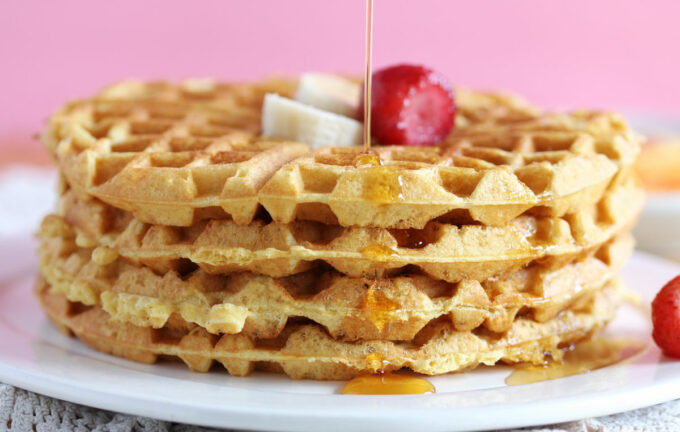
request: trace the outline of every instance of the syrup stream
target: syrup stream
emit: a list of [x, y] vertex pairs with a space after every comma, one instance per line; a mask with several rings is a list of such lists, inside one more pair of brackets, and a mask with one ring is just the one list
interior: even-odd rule
[[372, 42], [373, 4], [373, 0], [366, 0], [366, 21], [365, 44], [365, 66], [364, 89], [364, 148], [365, 152], [369, 152], [371, 145], [371, 104], [372, 58]]

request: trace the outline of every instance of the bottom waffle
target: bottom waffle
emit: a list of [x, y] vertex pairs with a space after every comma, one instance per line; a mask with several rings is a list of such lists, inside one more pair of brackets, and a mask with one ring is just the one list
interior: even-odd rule
[[508, 332], [498, 334], [482, 329], [471, 331], [456, 331], [449, 320], [435, 320], [422, 329], [413, 340], [406, 342], [380, 341], [362, 341], [350, 342], [336, 341], [318, 325], [289, 323], [281, 334], [273, 339], [254, 339], [241, 334], [217, 336], [209, 333], [201, 327], [194, 327], [191, 331], [182, 330], [182, 325], [156, 329], [115, 321], [98, 306], [91, 307], [68, 301], [64, 295], [49, 292], [49, 285], [41, 278], [38, 283], [37, 294], [50, 319], [64, 332], [75, 335], [97, 350], [139, 362], [154, 363], [165, 356], [178, 357], [193, 371], [207, 372], [215, 362], [221, 363], [232, 376], [246, 376], [255, 369], [280, 371], [295, 379], [311, 379], [324, 380], [345, 379], [379, 370], [391, 371], [406, 368], [418, 373], [433, 375], [470, 369], [480, 364], [492, 365], [500, 361], [508, 363], [527, 362], [541, 364], [548, 357], [560, 357], [560, 347], [586, 337], [612, 319], [620, 300], [619, 281], [611, 281], [591, 296], [583, 299], [550, 321], [539, 323], [527, 318], [517, 318]]

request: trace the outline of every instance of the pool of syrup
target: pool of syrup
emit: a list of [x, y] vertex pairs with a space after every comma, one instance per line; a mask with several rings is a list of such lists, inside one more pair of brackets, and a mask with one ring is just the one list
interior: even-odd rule
[[555, 361], [538, 366], [532, 365], [517, 365], [504, 382], [508, 385], [520, 385], [555, 379], [585, 373], [623, 362], [642, 352], [646, 346], [643, 341], [635, 339], [612, 339], [600, 337], [594, 337], [593, 339], [576, 344], [565, 351], [561, 362]]
[[342, 391], [343, 394], [364, 395], [394, 395], [417, 394], [431, 394], [436, 392], [434, 385], [428, 381], [420, 377], [397, 373], [386, 372], [367, 375], [362, 375], [351, 380], [345, 385]]
[[[628, 361], [645, 351], [647, 344], [639, 339], [619, 339], [599, 337], [595, 337], [590, 340], [581, 342], [564, 350], [561, 361], [555, 361], [547, 362], [543, 365], [533, 365], [521, 364], [515, 365], [512, 372], [505, 380], [506, 385], [522, 385], [556, 379], [590, 372], [599, 369]], [[425, 378], [413, 374], [397, 372], [380, 372], [381, 368], [390, 364], [383, 360], [379, 354], [373, 353], [366, 358], [372, 361], [372, 368], [379, 372], [361, 375], [349, 381], [343, 388], [342, 394], [367, 395], [385, 395], [430, 394], [436, 392], [435, 386]]]

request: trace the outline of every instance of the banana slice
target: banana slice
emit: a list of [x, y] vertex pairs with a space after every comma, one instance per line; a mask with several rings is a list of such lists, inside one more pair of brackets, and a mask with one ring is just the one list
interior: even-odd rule
[[361, 91], [361, 85], [348, 79], [333, 75], [318, 73], [306, 73], [300, 78], [295, 99], [305, 104], [313, 106], [320, 109], [352, 118], [355, 117], [360, 103]]
[[265, 94], [262, 112], [262, 129], [264, 135], [303, 142], [308, 144], [313, 148], [324, 146], [352, 146], [361, 144], [363, 134], [363, 125], [356, 120], [310, 106], [294, 100], [282, 97], [277, 94]]

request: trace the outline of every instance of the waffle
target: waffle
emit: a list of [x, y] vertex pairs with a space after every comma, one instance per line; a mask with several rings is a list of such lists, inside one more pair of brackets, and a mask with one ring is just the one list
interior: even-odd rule
[[[282, 88], [284, 96], [292, 84], [233, 85], [195, 82], [190, 85], [124, 83], [101, 93], [93, 99], [69, 104], [52, 117], [42, 139], [71, 186], [82, 196], [90, 195], [130, 212], [142, 222], [187, 227], [202, 219], [229, 218], [240, 224], [251, 223], [261, 204], [277, 222], [287, 223], [297, 219], [349, 226], [374, 226], [388, 228], [423, 228], [427, 222], [443, 216], [455, 221], [471, 220], [499, 226], [528, 210], [557, 217], [596, 203], [616, 174], [631, 162], [638, 150], [638, 139], [617, 115], [580, 113], [569, 115], [532, 114], [530, 108], [513, 107], [506, 97], [472, 97], [473, 107], [461, 107], [466, 125], [454, 132], [443, 147], [427, 148], [386, 147], [375, 149], [384, 166], [356, 166], [358, 148], [326, 148], [310, 153], [305, 144], [281, 141], [260, 136], [257, 121], [264, 93]], [[484, 112], [498, 115], [480, 123], [474, 123]]]
[[617, 114], [579, 111], [564, 114], [546, 113], [519, 98], [497, 93], [457, 89], [456, 129], [436, 147], [377, 146], [368, 153], [357, 147], [324, 147], [312, 151], [306, 144], [261, 135], [261, 110], [265, 94], [294, 95], [296, 80], [271, 79], [256, 83], [222, 83], [194, 79], [179, 84], [126, 82], [105, 89], [92, 98], [73, 102], [53, 114], [41, 138], [62, 174], [57, 212], [44, 218], [40, 231], [38, 297], [54, 325], [99, 350], [136, 361], [154, 363], [163, 358], [179, 358], [195, 371], [206, 372], [218, 361], [234, 376], [244, 376], [256, 369], [281, 372], [298, 379], [346, 379], [363, 373], [406, 369], [430, 375], [466, 370], [481, 364], [528, 362], [541, 365], [548, 358], [559, 360], [564, 347], [590, 335], [612, 318], [620, 300], [618, 272], [632, 251], [631, 227], [642, 206], [643, 192], [636, 182], [632, 167], [642, 141]]
[[626, 236], [604, 245], [593, 257], [552, 270], [537, 264], [501, 278], [484, 281], [465, 280], [455, 284], [440, 282], [419, 274], [406, 274], [392, 278], [352, 278], [330, 271], [312, 271], [286, 278], [275, 278], [247, 273], [211, 276], [199, 269], [183, 274], [174, 271], [158, 275], [148, 268], [127, 263], [109, 249], [101, 247], [94, 249], [78, 248], [72, 229], [49, 216], [43, 226], [43, 242], [39, 251], [42, 273], [55, 292], [65, 294], [68, 299], [90, 306], [99, 305], [116, 319], [142, 326], [163, 327], [176, 313], [185, 321], [204, 327], [209, 333], [240, 333], [261, 338], [271, 338], [278, 335], [291, 317], [304, 317], [324, 326], [334, 338], [346, 340], [369, 339], [409, 340], [431, 321], [446, 315], [458, 331], [469, 331], [481, 326], [496, 332], [507, 331], [520, 310], [525, 309], [539, 322], [547, 321], [581, 297], [600, 287], [612, 278], [627, 258], [632, 248], [632, 240]]
[[455, 127], [459, 129], [475, 125], [514, 123], [529, 120], [540, 116], [540, 110], [519, 96], [506, 93], [477, 91], [463, 88], [456, 88], [455, 95], [457, 110], [455, 117]]
[[[241, 223], [248, 223], [254, 216], [258, 208], [257, 192], [278, 168], [289, 160], [307, 153], [308, 147], [304, 144], [272, 140], [256, 136], [260, 129], [260, 108], [264, 94], [273, 91], [286, 92], [288, 83], [276, 81], [255, 85], [222, 85], [209, 82], [192, 81], [175, 87], [162, 84], [123, 83], [106, 90], [91, 100], [72, 103], [53, 116], [43, 136], [43, 142], [56, 159], [62, 172], [82, 195], [93, 194], [110, 203], [133, 212], [143, 220], [152, 220], [160, 224], [189, 224], [198, 212], [198, 219], [229, 215]], [[218, 200], [219, 206], [212, 205]]]
[[628, 230], [642, 207], [643, 193], [629, 180], [607, 192], [598, 205], [560, 218], [522, 216], [513, 220], [503, 227], [475, 225], [459, 226], [431, 221], [424, 230], [391, 230], [379, 228], [350, 228], [334, 227], [307, 221], [294, 222], [288, 225], [256, 221], [245, 227], [228, 220], [214, 220], [185, 228], [145, 224], [133, 218], [131, 214], [111, 207], [97, 200], [80, 200], [72, 190], [65, 191], [58, 207], [67, 223], [76, 229], [81, 245], [109, 247], [129, 261], [150, 267], [159, 273], [181, 270], [188, 260], [200, 266], [205, 272], [213, 274], [248, 271], [274, 277], [282, 277], [329, 265], [341, 273], [353, 277], [390, 277], [408, 266], [416, 268], [434, 279], [456, 282], [466, 279], [483, 280], [514, 271], [537, 260], [544, 266], [555, 268], [579, 258], [584, 258], [620, 233]]
[[472, 126], [454, 132], [442, 146], [424, 148], [414, 147], [378, 147], [373, 150], [378, 158], [367, 163], [359, 148], [320, 148], [310, 155], [301, 157], [281, 167], [265, 185], [259, 195], [261, 203], [275, 221], [286, 224], [295, 220], [311, 220], [344, 226], [367, 226], [422, 229], [428, 222], [440, 218], [455, 223], [477, 222], [500, 227], [524, 212], [545, 216], [557, 217], [594, 205], [620, 173], [627, 173], [639, 149], [638, 138], [616, 114], [575, 113], [571, 115], [548, 114], [523, 122]]
[[207, 372], [217, 360], [234, 376], [245, 376], [258, 369], [283, 372], [295, 379], [340, 380], [379, 370], [391, 371], [406, 368], [422, 374], [433, 375], [470, 369], [480, 364], [492, 365], [500, 361], [508, 363], [525, 362], [541, 364], [549, 357], [560, 359], [560, 347], [588, 336], [612, 319], [619, 302], [618, 282], [614, 281], [555, 318], [542, 324], [522, 317], [516, 320], [509, 331], [501, 335], [487, 331], [467, 332], [456, 331], [448, 321], [433, 321], [409, 342], [377, 341], [346, 342], [334, 340], [316, 324], [291, 324], [275, 339], [258, 339], [239, 334], [218, 336], [209, 334], [201, 327], [184, 330], [181, 325], [156, 329], [114, 321], [100, 308], [69, 302], [63, 294], [50, 293], [49, 285], [41, 278], [37, 287], [38, 297], [51, 320], [64, 332], [75, 335], [97, 350], [143, 363], [155, 363], [162, 356], [179, 357], [192, 371]]

